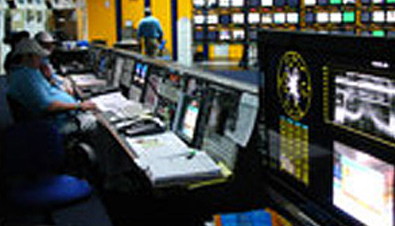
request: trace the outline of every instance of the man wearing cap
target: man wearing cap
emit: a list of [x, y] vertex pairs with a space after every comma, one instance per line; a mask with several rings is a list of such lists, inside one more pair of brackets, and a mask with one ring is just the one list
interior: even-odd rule
[[13, 57], [20, 57], [20, 64], [12, 70], [7, 94], [11, 99], [19, 103], [27, 112], [29, 118], [42, 118], [49, 114], [53, 114], [54, 116], [55, 122], [61, 133], [66, 134], [73, 131], [69, 131], [70, 119], [68, 113], [75, 113], [75, 110], [81, 110], [85, 111], [90, 110], [95, 110], [96, 106], [90, 102], [84, 102], [80, 103], [71, 95], [57, 87], [52, 86], [39, 70], [42, 63], [42, 58], [47, 57], [49, 53], [44, 49], [33, 39], [24, 39], [16, 47]]
[[[65, 79], [54, 73], [54, 71], [53, 67], [50, 62], [49, 57], [48, 55], [47, 57], [43, 57], [42, 64], [40, 68], [41, 71], [51, 84], [57, 86], [72, 95], [74, 94], [71, 84]], [[49, 55], [53, 52], [54, 48], [54, 44], [56, 41], [48, 32], [42, 31], [36, 34], [34, 38], [41, 46], [43, 48], [48, 51]]]
[[8, 81], [9, 79], [10, 73], [12, 69], [12, 67], [18, 64], [19, 63], [19, 59], [12, 56], [16, 46], [21, 40], [26, 39], [30, 37], [30, 34], [26, 31], [19, 31], [21, 32], [16, 32], [11, 34], [7, 37], [4, 39], [4, 43], [10, 45], [11, 49], [11, 51], [6, 55], [4, 63], [4, 68], [6, 72], [7, 78]]
[[152, 16], [151, 10], [147, 7], [145, 10], [145, 18], [140, 21], [138, 28], [137, 35], [138, 39], [144, 38], [145, 51], [146, 55], [151, 56], [155, 56], [157, 53], [159, 46], [159, 44], [162, 40], [163, 36], [163, 32], [162, 28], [158, 19]]

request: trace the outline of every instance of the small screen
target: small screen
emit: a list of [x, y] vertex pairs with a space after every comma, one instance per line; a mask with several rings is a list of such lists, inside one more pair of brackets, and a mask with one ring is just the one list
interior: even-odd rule
[[262, 14], [261, 20], [262, 24], [271, 24], [273, 22], [272, 15], [273, 14]]
[[200, 25], [205, 23], [205, 16], [203, 15], [195, 15], [194, 18], [194, 22], [196, 25]]
[[376, 37], [385, 37], [385, 35], [386, 35], [384, 30], [376, 30], [372, 32], [372, 35]]
[[207, 0], [207, 8], [212, 8], [217, 7], [217, 3], [218, 5], [217, 0]]
[[311, 24], [315, 22], [315, 14], [311, 12], [307, 12], [305, 15], [305, 20], [306, 24]]
[[385, 22], [385, 12], [383, 11], [374, 11], [372, 14], [372, 18], [373, 22]]
[[387, 11], [387, 22], [393, 23], [394, 21], [395, 23], [395, 11], [391, 10], [393, 11]]
[[287, 18], [287, 22], [291, 24], [297, 24], [299, 21], [299, 14], [295, 12], [291, 12], [293, 13], [288, 13], [286, 14]]
[[313, 6], [317, 4], [316, 2], [318, 1], [315, 0], [305, 0], [305, 6]]
[[373, 4], [383, 4], [384, 2], [384, 0], [373, 0]]
[[371, 20], [371, 13], [369, 12], [363, 11], [361, 14], [361, 22], [364, 23], [369, 23]]
[[220, 15], [220, 23], [224, 25], [227, 25], [231, 23], [231, 16], [229, 15]]
[[329, 1], [330, 0], [318, 0], [318, 5], [325, 6], [323, 5], [328, 5]]
[[222, 41], [227, 41], [231, 39], [231, 35], [229, 30], [221, 30], [220, 32], [219, 39]]
[[355, 12], [351, 11], [347, 11], [343, 12], [343, 22], [346, 23], [351, 23], [355, 22]]
[[330, 15], [330, 22], [333, 23], [341, 23], [342, 21], [342, 16], [341, 12], [331, 12]]
[[288, 6], [295, 8], [296, 7], [299, 5], [299, 0], [287, 0]]
[[265, 7], [269, 7], [273, 6], [273, 0], [262, 0], [261, 2], [261, 6]]
[[194, 6], [197, 7], [201, 7], [205, 6], [205, 0], [194, 0], [193, 3]]
[[248, 5], [252, 7], [256, 7], [260, 6], [260, 0], [248, 0]]
[[394, 166], [372, 156], [364, 153], [357, 149], [350, 147], [338, 142], [334, 142], [334, 161], [333, 184], [333, 201], [335, 205], [360, 221], [369, 226], [393, 226], [393, 205]]
[[183, 111], [183, 115], [181, 115], [181, 122], [178, 129], [181, 134], [190, 141], [192, 141], [194, 137], [196, 128], [198, 122], [198, 118], [200, 109], [200, 103], [196, 100], [185, 97], [184, 100], [185, 102], [182, 111]]
[[135, 75], [133, 80], [139, 84], [144, 84], [148, 69], [148, 65], [146, 64], [141, 63], [137, 63], [135, 69]]
[[281, 24], [285, 23], [286, 18], [285, 13], [274, 13], [274, 23], [277, 24]]
[[208, 31], [207, 35], [207, 39], [211, 41], [216, 41], [218, 38], [218, 32], [216, 31]]
[[320, 23], [327, 23], [329, 20], [329, 14], [326, 12], [321, 12], [317, 13], [317, 22]]
[[195, 40], [200, 41], [204, 40], [204, 32], [202, 31], [194, 31], [194, 36]]
[[257, 40], [258, 38], [258, 31], [256, 30], [250, 30], [249, 33], [249, 40]]
[[218, 24], [219, 20], [218, 15], [210, 14], [212, 15], [208, 15], [207, 18], [207, 23], [210, 24]]
[[355, 4], [356, 2], [356, 0], [343, 0], [343, 4]]
[[235, 24], [244, 24], [244, 14], [242, 13], [234, 13], [232, 16], [232, 22]]
[[284, 1], [286, 0], [274, 0], [274, 5], [278, 7], [284, 6], [286, 2]]
[[361, 3], [365, 5], [368, 4], [372, 3], [371, 2], [371, 0], [361, 0]]
[[240, 41], [245, 39], [245, 31], [243, 30], [233, 30], [233, 40]]
[[244, 0], [232, 0], [232, 7], [243, 7], [244, 5]]
[[248, 18], [249, 23], [252, 24], [259, 24], [260, 22], [260, 14], [258, 13], [249, 13]]
[[229, 7], [230, 5], [230, 0], [219, 0], [219, 7]]
[[395, 2], [395, 0], [387, 0], [386, 3], [389, 4], [394, 4]]
[[334, 5], [339, 4], [343, 3], [342, 2], [342, 0], [329, 0], [330, 4]]

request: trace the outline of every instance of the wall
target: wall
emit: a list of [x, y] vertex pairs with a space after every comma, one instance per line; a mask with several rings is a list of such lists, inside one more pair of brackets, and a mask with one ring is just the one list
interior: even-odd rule
[[140, 20], [144, 17], [144, 0], [122, 0], [122, 27], [124, 27], [127, 20], [129, 20], [133, 22], [133, 28], [137, 29], [138, 24]]
[[171, 9], [171, 0], [151, 0], [151, 9], [154, 16], [158, 18], [161, 23], [164, 34], [164, 38], [166, 41], [166, 48], [169, 52], [169, 54], [172, 54], [173, 49], [172, 47], [173, 43], [172, 38], [172, 23], [171, 16], [172, 18]]
[[115, 0], [87, 0], [88, 20], [88, 40], [91, 41], [97, 39], [106, 40], [108, 45], [111, 46], [116, 42], [116, 21]]

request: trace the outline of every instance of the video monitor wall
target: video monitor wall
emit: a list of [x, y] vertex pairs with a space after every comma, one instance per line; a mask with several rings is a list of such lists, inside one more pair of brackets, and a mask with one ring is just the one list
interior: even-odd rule
[[395, 45], [395, 40], [379, 38], [322, 34], [305, 34], [292, 32], [261, 31], [260, 36], [260, 63], [262, 72], [265, 76], [264, 86], [261, 91], [261, 116], [265, 122], [267, 137], [260, 139], [267, 144], [267, 148], [261, 150], [263, 167], [274, 181], [273, 186], [284, 190], [283, 194], [293, 200], [307, 200], [321, 207], [313, 212], [304, 206], [300, 207], [319, 222], [320, 211], [331, 216], [335, 223], [326, 223], [330, 225], [394, 225], [394, 178], [395, 156], [394, 110], [395, 106], [394, 95], [395, 51], [391, 46]]

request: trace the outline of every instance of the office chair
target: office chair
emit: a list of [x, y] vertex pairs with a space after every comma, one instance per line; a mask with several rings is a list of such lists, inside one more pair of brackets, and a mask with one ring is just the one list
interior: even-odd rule
[[36, 121], [22, 122], [13, 125], [6, 129], [2, 137], [0, 162], [1, 190], [1, 203], [7, 205], [7, 214], [10, 213], [39, 213], [47, 215], [53, 210], [66, 206], [89, 197], [93, 190], [90, 184], [85, 180], [63, 173], [62, 169], [65, 163], [65, 152], [63, 144], [63, 138], [52, 124], [47, 121], [41, 120]]

